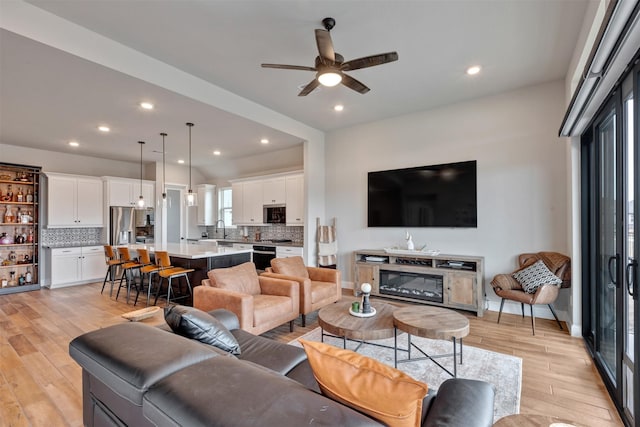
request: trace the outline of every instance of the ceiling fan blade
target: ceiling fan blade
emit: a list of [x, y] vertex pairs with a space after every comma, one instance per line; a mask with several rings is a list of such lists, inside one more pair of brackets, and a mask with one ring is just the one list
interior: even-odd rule
[[291, 70], [315, 71], [317, 71], [315, 68], [306, 66], [289, 65], [279, 64], [266, 64], [264, 63], [260, 65], [264, 68], [286, 69]]
[[347, 71], [365, 68], [380, 65], [398, 60], [398, 56], [397, 52], [388, 52], [380, 54], [373, 55], [356, 59], [345, 62], [341, 65], [341, 71]]
[[300, 93], [299, 92], [298, 96], [306, 96], [316, 88], [320, 85], [317, 79], [313, 79], [308, 85], [304, 87]]
[[371, 90], [368, 87], [359, 81], [343, 73], [341, 83], [351, 89], [361, 94], [365, 94]]
[[323, 60], [324, 64], [331, 65], [335, 62], [335, 53], [331, 37], [329, 31], [320, 29], [315, 30], [316, 41], [318, 49], [319, 55]]

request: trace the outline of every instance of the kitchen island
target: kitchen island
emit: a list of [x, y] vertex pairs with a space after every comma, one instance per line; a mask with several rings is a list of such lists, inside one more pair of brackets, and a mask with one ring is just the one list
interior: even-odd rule
[[214, 244], [203, 244], [195, 245], [184, 243], [168, 243], [164, 245], [159, 244], [132, 244], [127, 246], [132, 253], [140, 249], [146, 249], [152, 254], [156, 251], [167, 251], [171, 259], [172, 265], [196, 270], [191, 275], [190, 279], [192, 286], [196, 286], [200, 285], [202, 280], [207, 278], [207, 272], [212, 269], [229, 267], [241, 264], [245, 262], [252, 261], [252, 249], [235, 249], [231, 247], [225, 247]]

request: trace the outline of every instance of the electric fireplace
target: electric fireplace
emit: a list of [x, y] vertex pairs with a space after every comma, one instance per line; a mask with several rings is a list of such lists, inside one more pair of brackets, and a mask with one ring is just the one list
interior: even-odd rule
[[397, 296], [434, 302], [443, 303], [443, 276], [441, 275], [387, 270], [380, 269], [379, 293], [382, 295], [388, 295]]

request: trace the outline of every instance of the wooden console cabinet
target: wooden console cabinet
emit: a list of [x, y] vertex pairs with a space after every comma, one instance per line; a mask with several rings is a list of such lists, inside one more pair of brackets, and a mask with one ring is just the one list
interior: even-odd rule
[[[484, 257], [479, 257], [452, 255], [429, 255], [418, 252], [400, 251], [387, 253], [383, 250], [360, 250], [354, 252], [354, 276], [356, 289], [359, 289], [362, 283], [370, 283], [372, 287], [372, 295], [476, 312], [478, 317], [482, 317], [484, 310]], [[386, 274], [428, 275], [429, 277], [442, 278], [442, 302], [436, 301], [429, 301], [409, 295], [391, 295], [381, 290], [381, 271]]]

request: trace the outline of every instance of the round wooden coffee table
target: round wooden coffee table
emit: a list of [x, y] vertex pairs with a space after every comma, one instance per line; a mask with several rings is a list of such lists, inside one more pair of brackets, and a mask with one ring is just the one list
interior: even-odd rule
[[[469, 322], [466, 317], [452, 310], [433, 306], [411, 306], [397, 309], [393, 313], [394, 326], [399, 330], [408, 333], [408, 358], [403, 360], [397, 360], [397, 343], [395, 361], [398, 363], [429, 359], [452, 376], [457, 377], [457, 354], [460, 358], [459, 363], [462, 364], [462, 339], [469, 334]], [[412, 335], [425, 338], [447, 340], [451, 339], [453, 344], [453, 350], [452, 354], [429, 355], [410, 341]], [[453, 356], [453, 374], [433, 359]], [[411, 350], [412, 346], [425, 356], [411, 359]], [[460, 344], [460, 352], [456, 354], [456, 343], [459, 338]]]
[[318, 322], [322, 330], [322, 341], [324, 341], [324, 336], [329, 335], [343, 338], [343, 347], [346, 348], [346, 340], [353, 340], [363, 343], [369, 340], [376, 340], [394, 337], [393, 313], [396, 308], [392, 305], [376, 301], [370, 303], [376, 310], [376, 315], [366, 318], [355, 317], [348, 312], [352, 301], [348, 300], [344, 300], [324, 307], [318, 313]]

